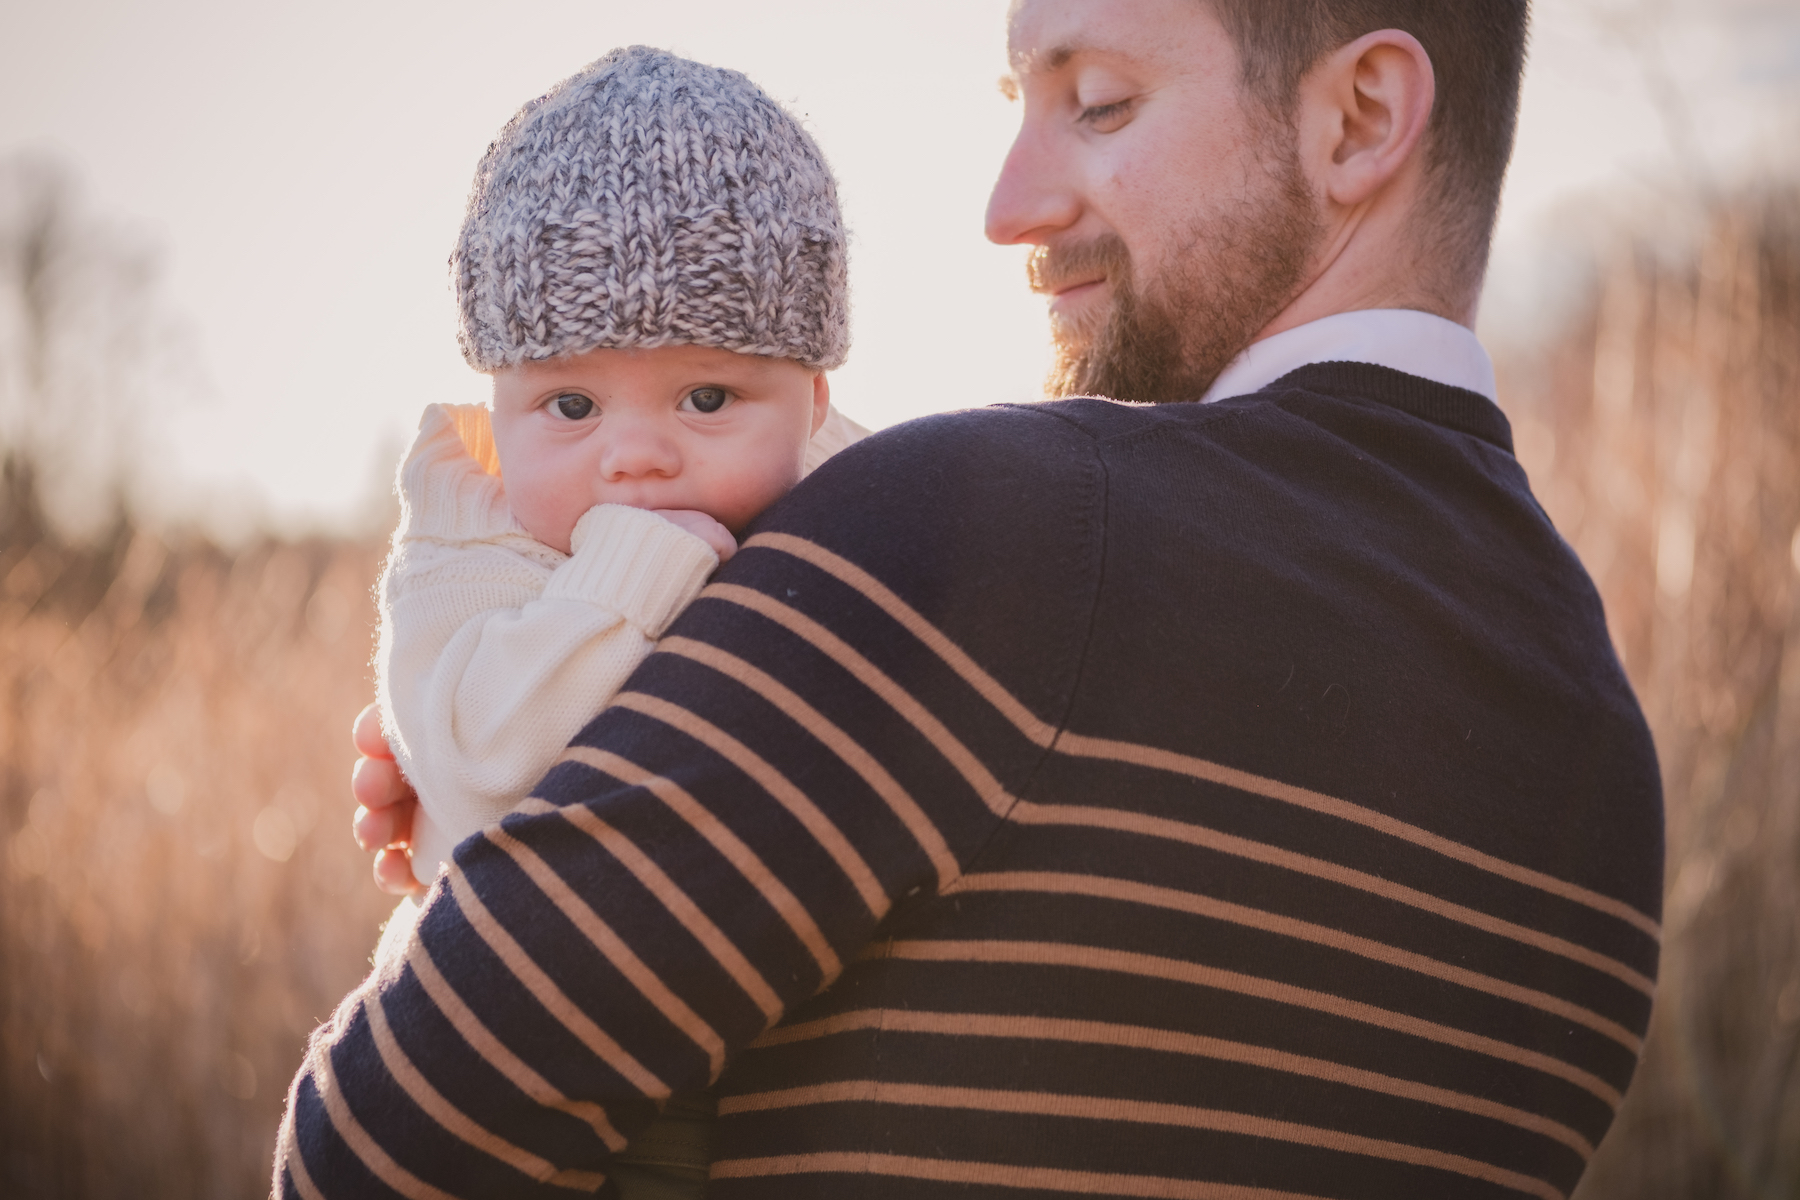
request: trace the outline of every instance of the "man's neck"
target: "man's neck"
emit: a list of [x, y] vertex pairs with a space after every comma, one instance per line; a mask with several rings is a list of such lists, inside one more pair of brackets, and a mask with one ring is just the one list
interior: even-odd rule
[[1431, 293], [1428, 289], [1375, 286], [1356, 290], [1354, 299], [1311, 288], [1295, 299], [1255, 336], [1252, 344], [1328, 317], [1354, 312], [1384, 310], [1406, 310], [1424, 313], [1450, 321], [1473, 332], [1476, 324], [1478, 295], [1452, 302]]
[[1463, 271], [1431, 232], [1438, 223], [1431, 208], [1421, 162], [1416, 158], [1375, 195], [1356, 207], [1323, 214], [1324, 228], [1309, 280], [1292, 299], [1252, 340], [1258, 341], [1337, 314], [1369, 310], [1410, 310], [1427, 313], [1474, 330], [1481, 285], [1480, 273]]

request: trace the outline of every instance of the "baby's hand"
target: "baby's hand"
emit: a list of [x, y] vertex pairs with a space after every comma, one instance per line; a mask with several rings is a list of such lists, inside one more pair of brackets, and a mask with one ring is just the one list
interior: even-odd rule
[[693, 510], [657, 509], [652, 511], [687, 531], [703, 539], [718, 555], [721, 564], [729, 560], [737, 550], [737, 543], [730, 531], [719, 522], [707, 514]]

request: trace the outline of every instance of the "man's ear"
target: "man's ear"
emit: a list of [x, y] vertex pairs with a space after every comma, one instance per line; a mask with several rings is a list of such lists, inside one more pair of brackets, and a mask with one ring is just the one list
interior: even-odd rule
[[817, 434], [827, 417], [830, 403], [830, 389], [827, 374], [823, 371], [818, 371], [813, 378], [813, 410], [811, 424], [811, 434]]
[[1310, 159], [1307, 165], [1330, 203], [1355, 208], [1380, 191], [1419, 155], [1435, 98], [1435, 74], [1429, 57], [1414, 35], [1390, 29], [1372, 32], [1330, 54], [1308, 74], [1301, 84], [1302, 153]]

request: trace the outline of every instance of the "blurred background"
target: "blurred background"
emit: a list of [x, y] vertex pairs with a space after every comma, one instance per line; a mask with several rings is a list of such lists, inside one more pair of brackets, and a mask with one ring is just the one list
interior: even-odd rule
[[[614, 45], [643, 41], [745, 71], [805, 118], [838, 171], [852, 235], [855, 351], [832, 383], [841, 408], [872, 427], [946, 408], [1035, 398], [1047, 360], [1042, 305], [1023, 288], [1022, 252], [982, 241], [981, 210], [1017, 117], [993, 85], [1005, 63], [1001, 0], [917, 0], [911, 5], [525, 0], [499, 8], [459, 0], [253, 5], [216, 0], [0, 0], [0, 1196], [250, 1197], [265, 1194], [274, 1131], [306, 1034], [362, 974], [387, 905], [347, 835], [350, 719], [371, 694], [372, 587], [391, 520], [390, 472], [425, 402], [482, 400], [485, 386], [459, 359], [445, 262], [478, 155], [516, 106]], [[1791, 0], [1539, 0], [1520, 133], [1482, 318], [1523, 462], [1551, 515], [1600, 583], [1619, 651], [1655, 729], [1667, 790], [1670, 840], [1664, 974], [1645, 1066], [1579, 1194], [1583, 1199], [1800, 1197], [1800, 172], [1800, 7]]]

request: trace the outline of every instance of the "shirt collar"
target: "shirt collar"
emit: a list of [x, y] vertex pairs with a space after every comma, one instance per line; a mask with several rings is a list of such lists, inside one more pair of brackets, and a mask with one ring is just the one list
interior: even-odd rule
[[1494, 402], [1498, 398], [1492, 359], [1468, 328], [1432, 314], [1412, 310], [1376, 309], [1334, 314], [1255, 342], [1231, 361], [1202, 398], [1203, 403], [1260, 390], [1302, 366], [1323, 362], [1355, 362], [1384, 366], [1439, 383], [1475, 392]]

